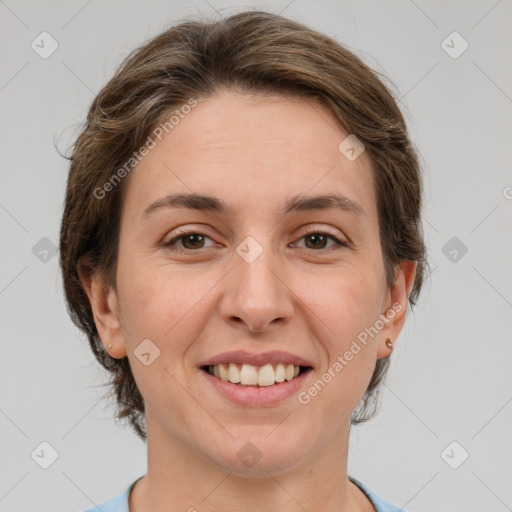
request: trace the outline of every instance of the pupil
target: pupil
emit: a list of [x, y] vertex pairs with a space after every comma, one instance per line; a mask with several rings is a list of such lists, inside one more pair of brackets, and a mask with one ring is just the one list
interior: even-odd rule
[[190, 235], [186, 235], [184, 239], [187, 244], [190, 240], [192, 240], [192, 244], [194, 247], [195, 249], [195, 244], [198, 243], [200, 244], [202, 241], [202, 235], [198, 234], [188, 234]]
[[307, 239], [312, 240], [316, 240], [320, 239], [320, 245], [316, 243], [313, 243], [313, 247], [317, 247], [322, 246], [323, 248], [322, 242], [325, 242], [325, 235], [321, 234], [314, 234], [312, 235], [308, 235]]

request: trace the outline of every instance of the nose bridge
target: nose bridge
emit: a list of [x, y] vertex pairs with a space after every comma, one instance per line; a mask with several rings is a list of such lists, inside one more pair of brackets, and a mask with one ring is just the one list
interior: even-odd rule
[[250, 236], [246, 237], [236, 248], [234, 259], [235, 266], [229, 274], [222, 300], [221, 313], [226, 321], [243, 321], [251, 331], [263, 330], [269, 325], [279, 319], [283, 324], [290, 318], [293, 312], [293, 307], [290, 290], [282, 282], [286, 270], [282, 263], [282, 255], [273, 247], [271, 233], [267, 227]]

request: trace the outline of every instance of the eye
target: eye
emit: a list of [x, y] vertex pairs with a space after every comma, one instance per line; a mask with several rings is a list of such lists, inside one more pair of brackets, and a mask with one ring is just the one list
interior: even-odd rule
[[[206, 248], [204, 244], [207, 239], [212, 241], [212, 239], [204, 233], [196, 231], [190, 231], [181, 233], [170, 240], [162, 243], [162, 246], [174, 251], [181, 252], [186, 252]], [[342, 247], [348, 247], [347, 243], [339, 240], [337, 237], [328, 233], [319, 231], [311, 231], [302, 236], [300, 240], [309, 240], [311, 244], [306, 243], [305, 248], [314, 250], [331, 249]], [[330, 240], [335, 243], [329, 247], [326, 247], [326, 243]], [[181, 246], [176, 244], [180, 242]]]
[[[189, 232], [182, 233], [170, 240], [161, 244], [165, 247], [180, 252], [185, 252], [189, 250], [194, 250], [204, 248], [203, 244], [204, 244], [205, 239], [213, 240], [211, 238], [203, 233], [194, 231], [187, 231]], [[178, 242], [181, 241], [181, 247], [176, 246], [176, 242]]]
[[[303, 236], [300, 240], [308, 240], [312, 243], [308, 244], [306, 241], [305, 247], [308, 249], [318, 250], [319, 249], [332, 249], [338, 247], [348, 247], [348, 244], [339, 240], [338, 238], [331, 234], [319, 231], [311, 231]], [[326, 247], [325, 245], [329, 239], [335, 242], [331, 247]]]

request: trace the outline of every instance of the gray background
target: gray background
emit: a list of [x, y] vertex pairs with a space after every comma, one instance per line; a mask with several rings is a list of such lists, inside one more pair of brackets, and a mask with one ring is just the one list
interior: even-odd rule
[[[512, 508], [512, 388], [510, 379], [512, 316], [512, 225], [511, 121], [512, 3], [506, 0], [458, 1], [283, 1], [268, 3], [196, 0], [195, 4], [170, 1], [26, 1], [0, 0], [0, 39], [2, 46], [0, 73], [1, 153], [0, 223], [2, 228], [0, 291], [2, 337], [0, 379], [2, 391], [0, 405], [1, 448], [0, 511], [80, 511], [116, 495], [147, 470], [145, 445], [127, 428], [112, 422], [112, 405], [100, 399], [104, 375], [90, 353], [85, 339], [70, 322], [64, 307], [57, 255], [51, 255], [52, 244], [57, 245], [68, 163], [59, 156], [53, 144], [66, 151], [93, 98], [129, 51], [180, 18], [194, 13], [226, 14], [245, 7], [256, 7], [282, 13], [336, 38], [393, 81], [427, 176], [424, 226], [433, 273], [427, 282], [419, 305], [409, 318], [392, 358], [392, 368], [383, 392], [381, 414], [369, 424], [352, 429], [348, 472], [387, 500], [410, 511], [504, 511]], [[42, 469], [30, 456], [44, 440], [54, 447], [59, 457], [48, 469]], [[48, 31], [60, 46], [45, 60], [30, 47], [42, 31]], [[441, 43], [455, 30], [470, 44], [467, 50], [455, 59], [447, 54]], [[459, 464], [464, 449], [470, 456], [457, 470], [449, 466]], [[461, 49], [461, 40], [448, 41], [452, 52]], [[455, 440], [460, 446], [442, 456], [443, 450]]]

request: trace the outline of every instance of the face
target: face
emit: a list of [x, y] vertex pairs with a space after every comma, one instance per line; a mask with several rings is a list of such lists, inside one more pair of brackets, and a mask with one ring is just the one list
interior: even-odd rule
[[[347, 441], [351, 414], [367, 388], [377, 359], [389, 355], [385, 337], [396, 339], [401, 328], [412, 277], [410, 270], [399, 273], [396, 287], [386, 287], [371, 162], [366, 151], [352, 162], [338, 147], [349, 134], [340, 128], [330, 111], [315, 101], [285, 97], [247, 96], [225, 91], [201, 102], [168, 133], [130, 173], [122, 210], [116, 294], [112, 289], [105, 294], [110, 315], [94, 310], [101, 338], [116, 358], [126, 355], [146, 404], [149, 436], [236, 473], [267, 471], [275, 474], [307, 463]], [[293, 380], [266, 386], [245, 386], [227, 383], [200, 368], [206, 362], [233, 350], [239, 353], [224, 357], [237, 363], [243, 355], [262, 355], [255, 370], [267, 363], [289, 363], [299, 357], [308, 369]], [[399, 302], [403, 307], [364, 343], [358, 340]], [[183, 204], [173, 204], [167, 196], [192, 193], [217, 200]], [[340, 202], [313, 201], [316, 196], [340, 196]], [[259, 463], [251, 468], [244, 456], [257, 456]], [[310, 392], [319, 378], [324, 383]]]

